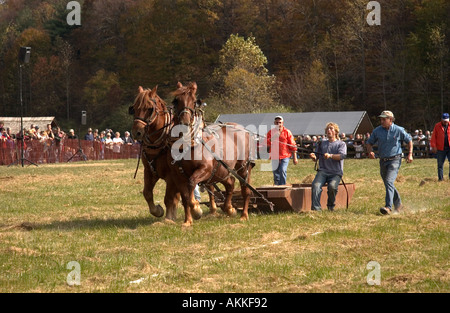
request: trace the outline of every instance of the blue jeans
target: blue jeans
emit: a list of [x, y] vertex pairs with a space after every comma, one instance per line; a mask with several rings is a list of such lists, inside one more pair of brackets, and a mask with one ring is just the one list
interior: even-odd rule
[[398, 158], [393, 160], [384, 161], [380, 160], [380, 174], [385, 186], [386, 191], [385, 200], [385, 207], [392, 209], [393, 204], [396, 209], [401, 205], [401, 199], [399, 194], [397, 190], [394, 185], [398, 172], [400, 168], [402, 159]]
[[327, 205], [328, 209], [334, 209], [336, 196], [341, 178], [341, 176], [334, 174], [330, 174], [323, 171], [319, 170], [316, 175], [314, 180], [312, 183], [312, 199], [311, 210], [321, 211], [320, 198], [321, 200], [322, 188], [325, 183], [329, 184], [328, 185], [327, 192], [328, 196]]
[[286, 185], [287, 172], [287, 168], [289, 163], [290, 158], [283, 158], [285, 159], [276, 160], [272, 160], [271, 164], [272, 164], [273, 175], [274, 179], [274, 184], [277, 185]]
[[201, 198], [200, 190], [199, 189], [199, 185], [197, 184], [194, 190], [194, 196], [196, 200], [200, 202]]
[[[440, 181], [443, 180], [443, 169], [446, 157], [449, 162], [450, 162], [450, 149], [446, 149], [448, 150], [438, 150], [437, 153], [438, 174], [438, 178]], [[449, 171], [449, 179], [450, 177], [450, 169]]]

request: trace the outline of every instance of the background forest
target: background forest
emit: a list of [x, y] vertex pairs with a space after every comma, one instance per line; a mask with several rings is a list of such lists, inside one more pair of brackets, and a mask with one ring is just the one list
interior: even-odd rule
[[31, 46], [31, 60], [23, 69], [24, 116], [54, 116], [63, 129], [79, 126], [82, 109], [88, 112], [88, 126], [103, 129], [107, 127], [122, 131], [130, 128], [131, 121], [126, 112], [136, 95], [138, 86], [152, 88], [157, 85], [160, 96], [169, 102], [177, 82], [196, 81], [199, 87], [198, 96], [207, 102], [208, 121], [212, 121], [221, 113], [335, 111], [366, 110], [377, 126], [376, 116], [384, 109], [393, 110], [399, 124], [410, 130], [417, 128], [432, 129], [443, 111], [449, 112], [450, 62], [449, 42], [450, 36], [450, 0], [379, 0], [381, 7], [381, 25], [369, 26], [366, 19], [371, 11], [367, 9], [368, 0], [92, 0], [77, 1], [81, 4], [81, 26], [70, 26], [67, 22], [69, 0], [0, 0], [0, 116], [20, 116], [18, 52], [21, 46]]

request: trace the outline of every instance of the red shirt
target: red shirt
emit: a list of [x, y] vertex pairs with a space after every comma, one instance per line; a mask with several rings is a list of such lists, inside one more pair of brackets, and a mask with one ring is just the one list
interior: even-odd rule
[[[272, 129], [268, 132], [266, 137], [267, 141], [267, 145], [270, 149], [270, 159], [279, 159], [290, 158], [292, 153], [297, 151], [297, 146], [293, 136], [290, 130], [289, 130], [283, 126], [280, 133], [277, 127]], [[275, 145], [278, 143], [278, 152]], [[272, 137], [274, 146], [272, 148]]]
[[[444, 137], [445, 139], [444, 127], [442, 124], [442, 122], [438, 122], [435, 126], [432, 135], [430, 143], [431, 148], [437, 148], [437, 150], [444, 150]], [[450, 144], [450, 123], [447, 128], [447, 132], [449, 144]]]

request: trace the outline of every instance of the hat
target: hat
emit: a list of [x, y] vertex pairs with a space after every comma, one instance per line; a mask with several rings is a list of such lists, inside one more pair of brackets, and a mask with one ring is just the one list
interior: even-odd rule
[[392, 112], [390, 111], [384, 111], [377, 117], [388, 118], [386, 117], [393, 118], [394, 118], [394, 116]]
[[285, 121], [284, 120], [282, 116], [277, 116], [273, 119], [275, 120], [280, 119], [281, 121]]
[[442, 118], [443, 121], [449, 121], [449, 113], [443, 113]]

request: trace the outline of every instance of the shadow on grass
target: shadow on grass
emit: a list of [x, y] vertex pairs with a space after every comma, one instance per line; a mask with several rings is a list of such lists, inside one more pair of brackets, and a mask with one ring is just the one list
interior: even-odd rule
[[131, 229], [135, 229], [141, 226], [150, 226], [155, 223], [164, 220], [155, 218], [148, 216], [150, 217], [138, 217], [140, 218], [133, 217], [129, 218], [107, 219], [78, 219], [66, 221], [56, 221], [45, 224], [32, 223], [30, 225], [32, 229], [27, 230], [68, 230], [87, 229], [120, 228]]

